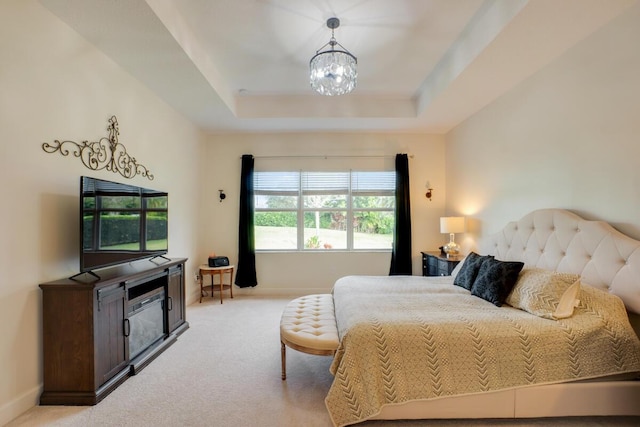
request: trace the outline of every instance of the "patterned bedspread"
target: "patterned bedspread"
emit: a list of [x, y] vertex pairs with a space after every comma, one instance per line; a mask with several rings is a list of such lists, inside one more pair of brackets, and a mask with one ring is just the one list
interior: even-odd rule
[[350, 276], [338, 280], [333, 289], [336, 317], [341, 343], [331, 367], [335, 377], [325, 402], [335, 426], [343, 426], [363, 421], [377, 414], [383, 405], [421, 399], [478, 393], [538, 384], [549, 384], [640, 371], [640, 342], [629, 325], [623, 303], [616, 297], [594, 288], [583, 286], [580, 294], [581, 303], [572, 317], [558, 321], [541, 318], [508, 306], [498, 307], [470, 294], [467, 290], [451, 285], [451, 278], [431, 278], [404, 276]]

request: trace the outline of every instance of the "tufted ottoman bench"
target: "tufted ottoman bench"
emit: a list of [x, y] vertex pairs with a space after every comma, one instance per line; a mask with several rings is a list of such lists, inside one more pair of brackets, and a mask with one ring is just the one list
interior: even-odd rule
[[282, 380], [286, 380], [286, 346], [305, 353], [317, 355], [334, 355], [338, 347], [339, 342], [332, 295], [328, 294], [316, 294], [297, 298], [289, 302], [283, 311], [280, 324], [281, 355], [282, 367]]

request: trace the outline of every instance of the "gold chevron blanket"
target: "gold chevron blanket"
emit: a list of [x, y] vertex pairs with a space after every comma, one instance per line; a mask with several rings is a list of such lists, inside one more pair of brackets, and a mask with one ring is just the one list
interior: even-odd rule
[[556, 321], [542, 318], [508, 306], [499, 307], [472, 295], [467, 290], [451, 285], [451, 278], [430, 278], [403, 276], [348, 276], [337, 281], [333, 290], [336, 318], [341, 342], [330, 370], [335, 377], [325, 402], [333, 422], [337, 426], [354, 424], [376, 415], [384, 404], [401, 403], [418, 399], [433, 399], [456, 395], [473, 394], [538, 384], [549, 384], [640, 371], [640, 342], [629, 324], [624, 305], [620, 299], [600, 290], [582, 285], [580, 304], [572, 317]]

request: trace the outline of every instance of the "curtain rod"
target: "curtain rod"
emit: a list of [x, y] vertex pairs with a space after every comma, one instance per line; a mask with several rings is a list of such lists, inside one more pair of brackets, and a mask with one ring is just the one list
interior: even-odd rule
[[[254, 159], [278, 159], [301, 158], [316, 158], [320, 159], [339, 158], [395, 158], [395, 155], [281, 155], [277, 156], [254, 156]], [[412, 158], [415, 156], [411, 154], [407, 157]]]

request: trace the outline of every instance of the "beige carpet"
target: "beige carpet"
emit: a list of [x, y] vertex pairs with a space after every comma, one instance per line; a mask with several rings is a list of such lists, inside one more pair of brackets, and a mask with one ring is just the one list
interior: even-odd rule
[[[255, 426], [274, 427], [315, 426], [330, 427], [331, 423], [324, 404], [324, 399], [333, 378], [329, 372], [330, 358], [304, 354], [288, 349], [288, 379], [282, 382], [280, 375], [279, 319], [283, 308], [290, 299], [268, 299], [239, 296], [220, 305], [219, 300], [207, 299], [187, 307], [187, 319], [191, 326], [173, 345], [141, 372], [128, 380], [96, 406], [84, 407], [42, 406], [34, 408], [7, 425], [11, 426], [209, 426], [234, 427]], [[538, 426], [640, 426], [640, 417], [595, 417], [587, 418], [520, 420], [457, 420], [365, 422], [359, 425], [371, 427], [405, 426]]]

